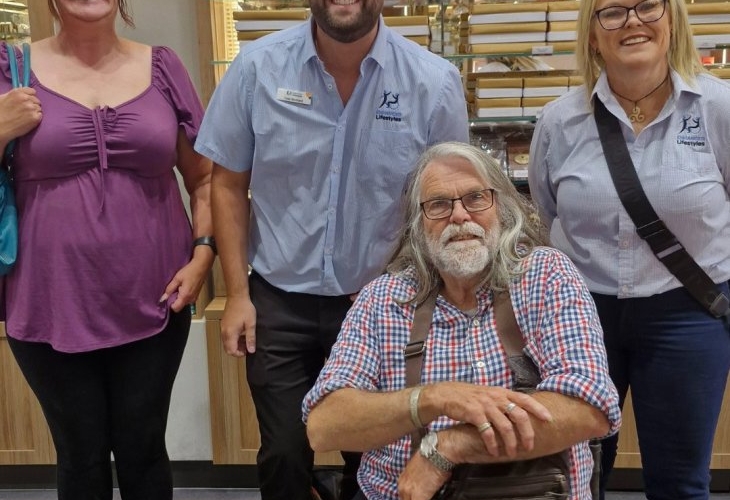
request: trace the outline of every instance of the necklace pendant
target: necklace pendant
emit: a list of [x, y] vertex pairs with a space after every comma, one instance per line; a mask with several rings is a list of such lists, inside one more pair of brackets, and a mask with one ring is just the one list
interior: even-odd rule
[[644, 121], [645, 119], [645, 115], [641, 114], [641, 111], [639, 107], [635, 105], [630, 115], [629, 114], [629, 118], [632, 123], [636, 122], [640, 123]]

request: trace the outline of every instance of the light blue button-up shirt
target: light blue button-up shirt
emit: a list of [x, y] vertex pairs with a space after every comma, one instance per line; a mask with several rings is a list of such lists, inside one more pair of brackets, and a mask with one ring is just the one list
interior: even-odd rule
[[[580, 87], [547, 105], [536, 126], [530, 153], [529, 179], [530, 191], [549, 229], [552, 244], [567, 253], [584, 275], [591, 291], [625, 298], [649, 296], [679, 287], [680, 283], [655, 256], [648, 245], [637, 234], [633, 223], [621, 204], [609, 174], [592, 111], [587, 101], [584, 88]], [[655, 120], [635, 136], [630, 122], [609, 88], [605, 74], [601, 75], [593, 92], [619, 120], [632, 159], [644, 190], [657, 213], [702, 268], [718, 283], [730, 279], [730, 199], [727, 192], [730, 181], [730, 84], [709, 75], [699, 75], [694, 88], [685, 83], [676, 72], [672, 72], [673, 93]]]
[[469, 141], [466, 106], [460, 76], [455, 66], [385, 27], [381, 18], [377, 38], [360, 67], [360, 76], [348, 104], [344, 107], [334, 80], [317, 56], [310, 21], [247, 44], [232, 64], [213, 95], [194, 148], [223, 167], [237, 172], [251, 170], [251, 225], [249, 235], [249, 256], [252, 267], [274, 286], [289, 291], [326, 295], [351, 294], [380, 274], [396, 242], [402, 219], [401, 203], [406, 177], [425, 147], [445, 140]]

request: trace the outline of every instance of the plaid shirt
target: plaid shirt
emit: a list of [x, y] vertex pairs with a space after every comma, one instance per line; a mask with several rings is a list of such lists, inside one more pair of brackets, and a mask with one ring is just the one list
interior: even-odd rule
[[[600, 324], [591, 296], [577, 270], [565, 255], [554, 249], [539, 246], [524, 261], [526, 272], [510, 284], [510, 294], [517, 321], [525, 337], [525, 352], [539, 368], [542, 380], [537, 390], [557, 392], [582, 399], [604, 412], [610, 421], [612, 434], [618, 430], [621, 420], [616, 390], [609, 378]], [[370, 391], [397, 391], [407, 387], [403, 348], [408, 343], [415, 307], [398, 303], [415, 296], [414, 274], [412, 269], [398, 275], [383, 275], [364, 288], [348, 314], [339, 337], [318, 380], [303, 402], [304, 421], [313, 407], [329, 393], [347, 387]], [[430, 384], [445, 381], [458, 381], [484, 385], [512, 387], [513, 381], [504, 350], [496, 333], [492, 293], [487, 287], [477, 291], [477, 315], [468, 315], [438, 296], [424, 355], [422, 384]], [[358, 474], [360, 485], [367, 499], [398, 499], [397, 480], [411, 455], [410, 435], [405, 435], [394, 443], [365, 453]], [[590, 499], [589, 481], [592, 473], [593, 462], [587, 443], [583, 442], [571, 447], [571, 500]], [[443, 416], [429, 424], [428, 429], [436, 431], [453, 426], [456, 422]]]

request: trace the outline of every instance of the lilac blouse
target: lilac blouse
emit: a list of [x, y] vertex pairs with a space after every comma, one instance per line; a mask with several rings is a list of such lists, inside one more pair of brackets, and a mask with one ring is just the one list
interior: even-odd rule
[[[174, 274], [189, 261], [192, 250], [192, 233], [174, 172], [178, 131], [182, 129], [193, 144], [204, 111], [184, 66], [172, 49], [152, 47], [152, 84], [138, 96], [118, 106], [90, 109], [47, 88], [32, 73], [30, 82], [42, 104], [43, 118], [39, 126], [17, 142], [14, 166], [15, 190], [19, 216], [19, 256], [16, 266], [5, 279], [6, 329], [9, 336], [19, 340], [48, 343], [61, 352], [81, 352], [124, 344], [154, 335], [166, 326], [170, 304], [157, 302]], [[0, 51], [0, 94], [10, 89], [10, 77], [5, 49]]]

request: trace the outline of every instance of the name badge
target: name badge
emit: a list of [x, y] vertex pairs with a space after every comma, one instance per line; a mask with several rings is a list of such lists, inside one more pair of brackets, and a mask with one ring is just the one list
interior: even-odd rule
[[311, 105], [312, 93], [310, 92], [277, 88], [277, 100], [294, 103], [307, 105]]

